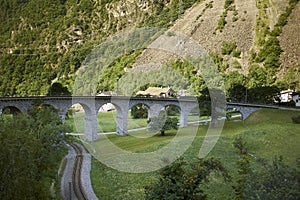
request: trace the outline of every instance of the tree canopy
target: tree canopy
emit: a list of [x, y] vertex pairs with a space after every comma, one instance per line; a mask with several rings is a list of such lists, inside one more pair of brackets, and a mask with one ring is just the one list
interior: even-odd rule
[[49, 108], [37, 108], [31, 111], [30, 110], [30, 115], [18, 115], [13, 121], [11, 117], [4, 115], [0, 116], [0, 160], [1, 158], [0, 167], [0, 193], [1, 199], [50, 199], [50, 194], [49, 190], [51, 182], [55, 178], [57, 170], [63, 155], [61, 151], [65, 149], [63, 142], [66, 138], [63, 133], [69, 130], [65, 125], [63, 125], [59, 116]]
[[208, 198], [200, 186], [208, 182], [210, 176], [213, 172], [220, 173], [224, 178], [224, 180], [229, 180], [229, 176], [227, 171], [221, 163], [222, 162], [212, 158], [207, 159], [202, 159], [197, 162], [193, 163], [187, 162], [181, 159], [169, 165], [161, 170], [159, 180], [151, 185], [145, 188], [146, 194], [146, 200], [153, 200], [160, 199], [169, 200], [182, 199], [191, 200], [204, 200]]
[[178, 129], [178, 119], [174, 117], [168, 117], [166, 111], [161, 111], [157, 117], [154, 117], [150, 118], [150, 121], [148, 126], [148, 130], [151, 131], [160, 131], [161, 135], [164, 136], [166, 130], [177, 129]]

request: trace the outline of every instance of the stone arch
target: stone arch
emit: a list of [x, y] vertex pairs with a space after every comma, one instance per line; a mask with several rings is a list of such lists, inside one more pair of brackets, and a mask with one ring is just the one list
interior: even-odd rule
[[179, 117], [182, 109], [180, 106], [181, 105], [174, 104], [168, 104], [164, 106], [164, 108], [167, 113], [167, 115], [174, 116], [179, 115]]
[[5, 108], [9, 107], [18, 109], [21, 113], [26, 114], [27, 112], [32, 106], [31, 104], [22, 102], [5, 102], [1, 105], [0, 106], [0, 110], [2, 110], [2, 112]]
[[227, 108], [226, 111], [226, 116], [227, 120], [242, 120], [243, 118], [243, 113], [239, 110], [241, 109], [233, 108]]
[[[122, 109], [117, 103], [109, 101], [103, 101], [97, 105], [97, 110], [96, 108], [97, 116], [97, 125], [99, 129], [100, 132], [117, 132], [117, 125], [118, 127], [117, 120], [118, 116], [122, 113]], [[112, 128], [115, 126], [116, 126], [116, 128]]]
[[111, 104], [115, 108], [117, 112], [121, 112], [122, 111], [121, 106], [120, 106], [115, 102], [107, 101], [109, 102], [102, 102], [97, 105], [96, 110], [98, 113], [100, 109], [100, 108], [106, 105]]
[[18, 116], [18, 115], [24, 113], [22, 114], [26, 114], [27, 111], [23, 110], [22, 112], [22, 108], [18, 107], [20, 106], [14, 105], [7, 105], [9, 106], [2, 107], [0, 113], [1, 114], [11, 114], [14, 118]]
[[[113, 104], [115, 106], [116, 110], [116, 134], [121, 135], [128, 135], [128, 109], [130, 101], [130, 99], [125, 97], [126, 98], [120, 98], [117, 96], [113, 97], [108, 102]], [[100, 109], [100, 106], [99, 107]]]
[[147, 110], [147, 114], [145, 115], [148, 115], [144, 117], [147, 118], [148, 118], [150, 110], [150, 105], [148, 103], [144, 102], [134, 102], [133, 104], [132, 102], [129, 106], [128, 112], [134, 108], [136, 106], [145, 106]]
[[179, 121], [180, 127], [185, 127], [187, 126], [188, 118], [187, 120], [188, 114], [186, 115], [185, 111], [184, 113], [185, 109], [182, 107], [183, 106], [179, 104], [174, 102], [175, 103], [171, 102], [166, 103], [168, 104], [164, 104], [163, 109], [164, 110], [166, 111], [167, 107], [175, 107], [179, 109]]
[[164, 107], [168, 105], [172, 105], [178, 107], [180, 110], [180, 117], [179, 124], [180, 122], [180, 127], [184, 127], [188, 126], [188, 118], [192, 110], [193, 109], [197, 108], [198, 113], [200, 114], [198, 104], [195, 99], [191, 99], [191, 101], [189, 102], [181, 101], [179, 98], [178, 102], [174, 101], [175, 102], [167, 102], [164, 106]]
[[[95, 106], [95, 102], [91, 101], [82, 100], [78, 99], [79, 100], [75, 99], [71, 99], [73, 100], [67, 104], [64, 109], [63, 109], [65, 113], [70, 109], [73, 105], [78, 104], [81, 106], [82, 106], [83, 109], [86, 114], [92, 114], [96, 112]], [[65, 109], [66, 108], [68, 109]]]
[[[150, 113], [151, 112], [150, 105], [148, 102], [139, 101], [135, 101], [131, 103], [128, 110], [128, 117], [129, 115], [128, 124], [128, 129], [132, 129], [130, 131], [130, 135], [134, 137], [141, 138], [145, 138], [145, 134], [139, 134], [141, 133], [140, 131], [148, 126]], [[149, 135], [146, 136], [147, 137], [149, 137]]]
[[[93, 141], [97, 139], [98, 139], [98, 134], [97, 119], [96, 112], [93, 108], [95, 107], [93, 106], [92, 106], [91, 102], [87, 102], [78, 100], [74, 100], [70, 102], [68, 102], [62, 110], [61, 114], [65, 119], [72, 106], [73, 108], [77, 105], [79, 106], [83, 109], [81, 110], [76, 115], [76, 112], [72, 112], [72, 117], [74, 121], [74, 127], [77, 132], [84, 132], [84, 140], [87, 141]], [[80, 112], [84, 113], [85, 114], [80, 114]]]
[[244, 120], [248, 118], [252, 113], [257, 112], [255, 111], [262, 109], [259, 107], [243, 106], [235, 105], [228, 105], [227, 108], [234, 108], [241, 113], [241, 117], [243, 121]]
[[129, 109], [130, 109], [134, 106], [139, 104], [143, 104], [143, 105], [147, 106], [148, 109], [150, 109], [151, 105], [151, 103], [147, 101], [130, 101], [129, 105]]

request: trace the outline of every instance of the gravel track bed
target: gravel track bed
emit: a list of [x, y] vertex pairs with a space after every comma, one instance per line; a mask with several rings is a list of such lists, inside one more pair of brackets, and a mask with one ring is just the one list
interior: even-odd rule
[[[71, 187], [71, 193], [70, 190], [70, 184], [72, 181], [72, 175], [76, 156], [76, 152], [75, 151], [72, 147], [68, 145], [69, 151], [67, 156], [66, 157], [67, 162], [63, 176], [61, 182], [61, 191], [62, 198], [66, 200], [72, 199], [77, 199], [73, 190], [73, 187]], [[95, 194], [92, 187], [90, 178], [91, 162], [91, 156], [86, 150], [83, 146], [77, 143], [83, 151], [82, 156], [83, 154], [83, 163], [81, 171], [81, 180], [82, 186], [88, 199], [91, 200], [98, 200], [98, 199]]]

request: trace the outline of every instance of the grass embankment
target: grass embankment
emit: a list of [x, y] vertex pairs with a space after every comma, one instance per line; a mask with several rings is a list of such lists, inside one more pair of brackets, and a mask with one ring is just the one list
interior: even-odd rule
[[[261, 110], [251, 115], [247, 120], [238, 122], [228, 121], [225, 124], [222, 134], [213, 150], [207, 155], [211, 157], [219, 158], [233, 178], [231, 183], [225, 183], [217, 177], [212, 177], [211, 183], [208, 184], [205, 190], [208, 194], [209, 199], [233, 199], [234, 195], [232, 187], [234, 183], [237, 169], [236, 162], [239, 158], [237, 153], [232, 144], [235, 137], [239, 136], [243, 136], [247, 143], [249, 151], [257, 157], [265, 158], [271, 161], [274, 156], [283, 155], [284, 161], [293, 166], [300, 150], [299, 142], [300, 136], [300, 125], [292, 123], [291, 116], [296, 115], [300, 113], [289, 111], [269, 110]], [[144, 199], [144, 187], [157, 179], [159, 173], [155, 172], [141, 174], [123, 173], [108, 167], [93, 158], [91, 176], [92, 182], [96, 195], [101, 199]], [[168, 131], [164, 137], [156, 135], [150, 138], [138, 138], [131, 136], [124, 137], [113, 135], [106, 136], [116, 145], [125, 150], [135, 152], [142, 152], [153, 151], [168, 143], [174, 136], [177, 131]], [[188, 133], [198, 128], [197, 134], [193, 142], [183, 156], [187, 160], [196, 160], [208, 127], [204, 125], [198, 127], [192, 126], [182, 129]], [[97, 153], [98, 145], [97, 140], [94, 144]]]

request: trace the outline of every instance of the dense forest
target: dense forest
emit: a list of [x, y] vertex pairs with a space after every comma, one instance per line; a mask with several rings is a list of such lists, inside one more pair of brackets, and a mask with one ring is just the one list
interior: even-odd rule
[[[111, 36], [125, 29], [141, 27], [154, 27], [169, 28], [179, 19], [183, 16], [190, 7], [196, 4], [205, 4], [205, 8], [197, 18], [201, 18], [202, 13], [206, 12], [213, 7], [213, 1], [191, 0], [186, 1], [178, 0], [111, 1], [107, 0], [97, 1], [83, 0], [0, 0], [0, 7], [0, 96], [23, 96], [51, 94], [51, 86], [55, 83], [60, 85], [67, 90], [64, 94], [71, 94], [78, 70], [91, 50]], [[233, 101], [245, 101], [245, 91], [249, 89], [251, 96], [247, 99], [255, 101], [267, 96], [266, 102], [282, 89], [289, 89], [300, 90], [299, 69], [299, 59], [298, 64], [290, 66], [281, 73], [282, 65], [280, 57], [283, 52], [279, 38], [299, 0], [291, 0], [286, 4], [274, 26], [270, 28], [270, 19], [266, 14], [266, 9], [273, 6], [266, 0], [257, 0], [258, 15], [255, 26], [255, 44], [250, 53], [249, 64], [245, 73], [240, 72], [241, 66], [239, 61], [242, 53], [239, 47], [235, 41], [223, 41], [221, 49], [217, 52], [212, 51], [208, 53], [224, 77], [227, 98]], [[116, 90], [116, 82], [126, 73], [125, 69], [130, 68], [142, 52], [138, 50], [119, 57], [106, 70], [98, 80], [97, 92], [112, 90]], [[205, 83], [199, 74], [185, 61], [179, 60], [167, 63], [187, 78], [197, 95], [201, 95], [205, 89]], [[228, 25], [228, 14], [233, 13], [233, 21], [239, 20], [239, 11], [234, 0], [225, 0], [221, 15], [215, 30], [214, 34], [224, 31]], [[54, 91], [52, 94], [61, 94]]]

